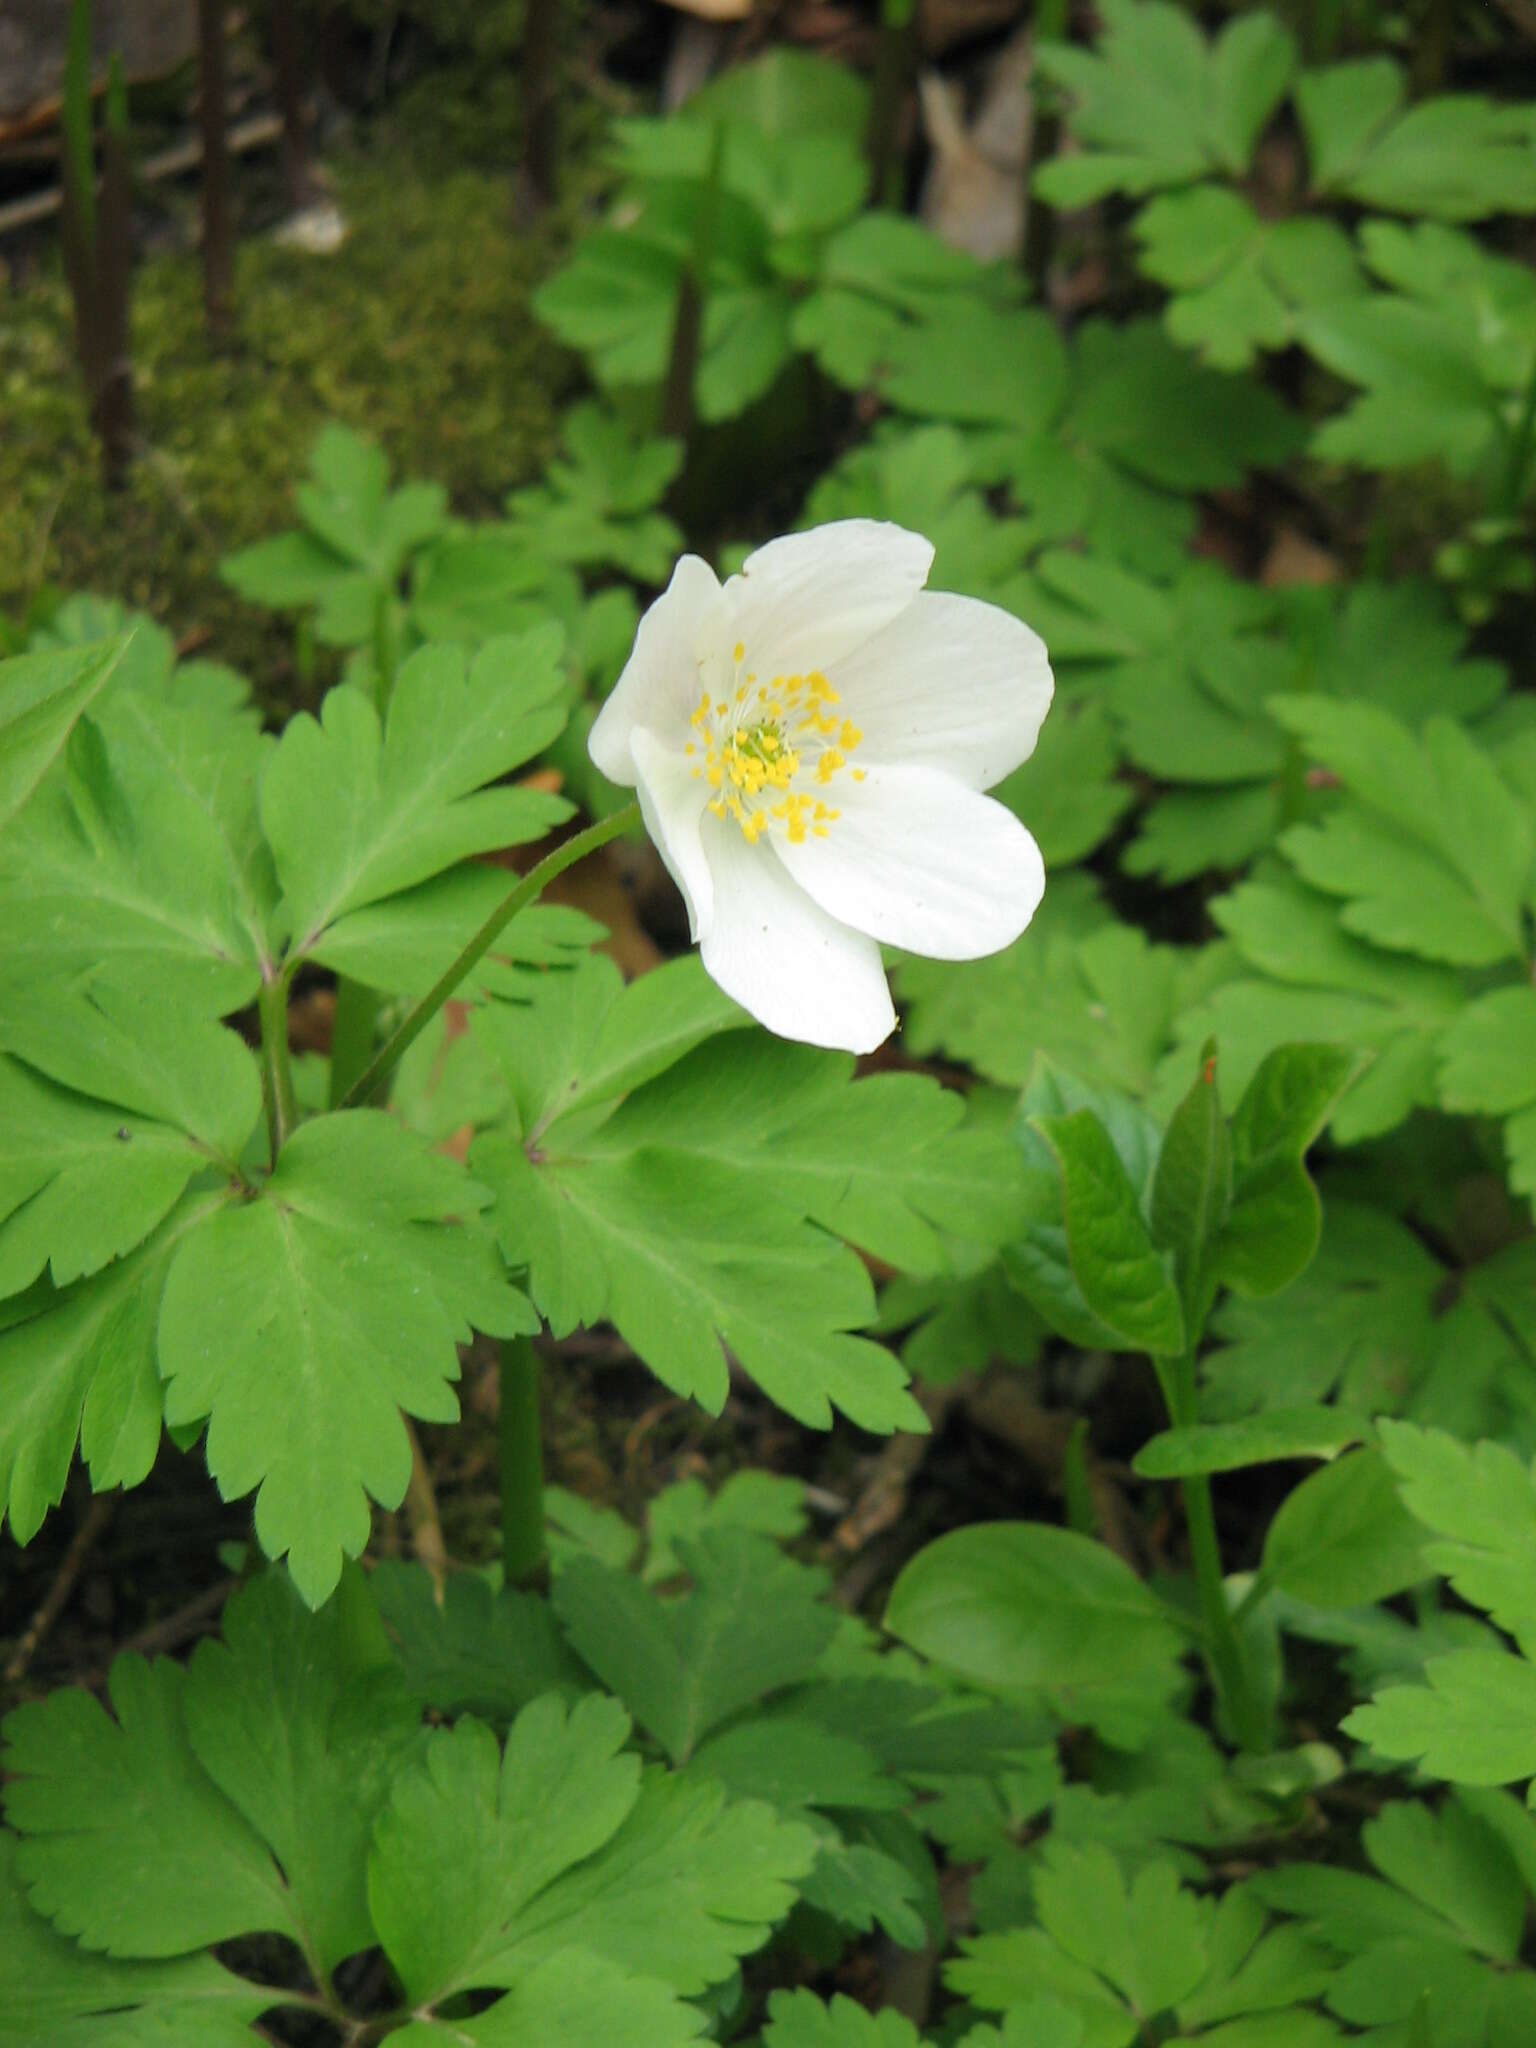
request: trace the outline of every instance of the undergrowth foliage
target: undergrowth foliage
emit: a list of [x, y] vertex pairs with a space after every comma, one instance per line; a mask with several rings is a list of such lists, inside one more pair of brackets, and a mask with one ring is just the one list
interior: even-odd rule
[[[866, 196], [867, 87], [848, 70], [785, 51], [726, 72], [670, 117], [613, 123], [614, 206], [540, 290], [541, 316], [591, 372], [544, 478], [473, 524], [351, 428], [327, 427], [294, 491], [294, 525], [225, 560], [227, 587], [294, 622], [298, 675], [335, 649], [342, 680], [274, 733], [244, 678], [114, 601], [79, 593], [29, 618], [0, 674], [0, 1509], [27, 1544], [80, 1468], [98, 1492], [145, 1481], [167, 1436], [252, 1514], [240, 1585], [188, 1662], [120, 1655], [104, 1684], [22, 1699], [4, 1722], [0, 2048], [207, 2048], [252, 2041], [662, 2048], [708, 2038], [778, 2048], [1521, 2047], [1536, 2035], [1536, 1822], [1519, 1791], [1536, 1779], [1536, 761], [1528, 549], [1536, 456], [1536, 285], [1510, 226], [1536, 209], [1531, 108], [1456, 90], [1414, 99], [1396, 57], [1312, 52], [1264, 9], [1206, 33], [1163, 0], [1100, 0], [1097, 44], [1044, 43], [1036, 66], [1073, 142], [1032, 180], [1136, 284], [1133, 314], [1060, 324], [1011, 265], [982, 266]], [[631, 822], [586, 745], [649, 601], [690, 539], [709, 476], [743, 463], [777, 492], [808, 476], [800, 521], [890, 520], [933, 541], [932, 583], [1024, 618], [1048, 644], [1059, 692], [1036, 753], [994, 791], [1039, 840], [1050, 880], [1024, 937], [982, 960], [891, 959], [905, 1059], [883, 1069], [764, 1034], [687, 955], [625, 983], [594, 922], [491, 860], [589, 817], [592, 845]], [[810, 1540], [806, 1487], [750, 1470], [661, 1492], [642, 1522], [546, 1488], [543, 1555], [448, 1575], [369, 1553], [373, 1511], [406, 1498], [417, 1421], [455, 1422], [463, 1347], [479, 1332], [512, 1360], [603, 1324], [671, 1391], [718, 1413], [737, 1375], [808, 1429], [925, 1430], [923, 1394], [994, 1367], [1079, 1413], [1061, 1465], [1062, 1517], [969, 1523], [907, 1547], [875, 1620], [845, 1612]], [[1329, 543], [1324, 581], [1248, 575], [1229, 494], [1245, 500]], [[703, 295], [690, 443], [651, 434], [686, 275]], [[337, 983], [335, 1059], [287, 1049], [290, 1002]], [[1394, 555], [1392, 476], [1444, 513]], [[881, 1997], [877, 1960], [927, 1954], [918, 1996]], [[1333, 508], [1366, 488], [1379, 512], [1369, 548]], [[1134, 1440], [1098, 1395], [1129, 1388]]]

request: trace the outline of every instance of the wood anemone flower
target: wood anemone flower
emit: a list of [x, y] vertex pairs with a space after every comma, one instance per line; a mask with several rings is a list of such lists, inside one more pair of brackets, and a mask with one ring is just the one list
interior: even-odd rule
[[1026, 928], [1044, 892], [1044, 866], [1034, 839], [1006, 807], [982, 794], [1031, 754], [1054, 691], [1045, 646], [1029, 627], [997, 606], [923, 588], [934, 555], [930, 542], [893, 524], [850, 519], [769, 542], [722, 586], [703, 559], [687, 554], [641, 622], [630, 659], [590, 734], [591, 758], [612, 781], [636, 788], [647, 828], [683, 895], [705, 968], [722, 988], [775, 1034], [863, 1053], [885, 1040], [896, 1022], [880, 956], [881, 942], [942, 960], [978, 958], [1009, 945]]

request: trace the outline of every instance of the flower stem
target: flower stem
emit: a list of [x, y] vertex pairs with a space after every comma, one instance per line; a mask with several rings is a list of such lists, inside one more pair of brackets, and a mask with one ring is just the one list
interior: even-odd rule
[[508, 924], [559, 874], [640, 821], [639, 804], [633, 802], [555, 848], [524, 877], [488, 917], [444, 973], [410, 1011], [367, 1068], [349, 1088], [339, 1107], [354, 1108], [375, 1098], [401, 1058]]
[[[1231, 1608], [1227, 1602], [1209, 1478], [1203, 1474], [1186, 1476], [1181, 1483], [1191, 1555], [1204, 1624], [1209, 1668], [1238, 1746], [1250, 1752], [1263, 1753], [1271, 1747], [1262, 1702], [1255, 1695]], [[1191, 1427], [1196, 1423], [1195, 1356], [1192, 1350], [1177, 1358], [1154, 1360], [1173, 1427]]]
[[500, 1358], [499, 1450], [504, 1584], [520, 1588], [538, 1579], [546, 1560], [540, 1396], [540, 1362], [530, 1338], [520, 1336], [502, 1342]]
[[297, 1120], [297, 1115], [287, 1034], [287, 978], [280, 974], [272, 979], [263, 979], [258, 996], [264, 1102], [267, 1120], [271, 1163], [275, 1167], [282, 1146]]

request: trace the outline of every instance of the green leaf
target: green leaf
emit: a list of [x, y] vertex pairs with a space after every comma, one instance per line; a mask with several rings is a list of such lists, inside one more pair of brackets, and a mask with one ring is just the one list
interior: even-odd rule
[[1192, 1005], [1211, 964], [1208, 956], [1150, 943], [1139, 929], [1112, 921], [1086, 875], [1055, 880], [1027, 934], [1003, 952], [975, 962], [951, 963], [904, 959], [895, 976], [904, 1007], [906, 1046], [915, 1057], [941, 1054], [969, 1065], [986, 1078], [1015, 1088], [1028, 1080], [1039, 1055], [1085, 1080], [1144, 1095], [1174, 1034], [1176, 1020]]
[[[0, 1296], [17, 1293], [48, 1267], [55, 1289], [92, 1275], [145, 1239], [173, 1208], [191, 1179], [210, 1164], [207, 1150], [183, 1130], [70, 1092], [12, 1059], [0, 1055]], [[240, 1119], [247, 1072], [235, 1071], [236, 1098], [216, 1106]], [[237, 1151], [259, 1112], [259, 1094], [234, 1147]], [[225, 1037], [255, 1084], [254, 1068], [229, 1034]]]
[[1321, 1608], [1347, 1608], [1386, 1598], [1422, 1581], [1428, 1560], [1419, 1526], [1403, 1504], [1386, 1459], [1374, 1448], [1352, 1452], [1308, 1477], [1289, 1494], [1272, 1521], [1264, 1545], [1262, 1569], [1267, 1580], [1285, 1592]]
[[491, 1731], [469, 1719], [429, 1738], [423, 1766], [402, 1778], [377, 1826], [369, 1868], [369, 1894], [375, 1925], [413, 2005], [440, 2002], [458, 1990], [494, 1982], [493, 1962], [517, 1916], [563, 1871], [602, 1849], [632, 1810], [640, 1790], [640, 1759], [622, 1751], [630, 1724], [618, 1703], [594, 1694], [568, 1711], [558, 1696], [548, 1693], [520, 1711], [501, 1753]]
[[109, 1677], [110, 1716], [91, 1694], [72, 1687], [16, 1709], [5, 1721], [8, 1818], [22, 1834], [15, 1863], [34, 1906], [64, 1932], [114, 1956], [184, 1956], [213, 1943], [261, 1931], [282, 1932], [302, 1941], [301, 1925], [279, 1869], [257, 1832], [204, 1773], [190, 1746], [184, 1715], [188, 1678], [181, 1666], [127, 1655], [115, 1659]]
[[1188, 1074], [1205, 1038], [1217, 1037], [1228, 1082], [1244, 1088], [1267, 1056], [1292, 1041], [1320, 1041], [1377, 1055], [1333, 1113], [1333, 1136], [1346, 1144], [1392, 1129], [1416, 1106], [1434, 1104], [1435, 1060], [1440, 1034], [1465, 1003], [1462, 979], [1442, 966], [1386, 952], [1350, 935], [1329, 899], [1284, 877], [1271, 881], [1246, 883], [1211, 906], [1216, 921], [1231, 938], [1249, 974], [1232, 978], [1232, 962], [1207, 998], [1185, 1011], [1174, 1026], [1185, 1048], [1166, 1070], [1170, 1083]]
[[769, 2021], [762, 2035], [763, 2048], [922, 2048], [911, 2021], [892, 2008], [872, 2013], [846, 1996], [836, 1995], [825, 2005], [811, 1991], [772, 1991], [768, 2003]]
[[405, 662], [397, 677], [382, 738], [374, 707], [356, 690], [342, 686], [327, 695], [319, 724], [305, 715], [292, 720], [262, 782], [262, 820], [274, 852], [296, 951], [307, 951], [342, 914], [406, 890], [470, 856], [535, 838], [567, 814], [566, 805], [533, 791], [485, 788], [548, 743], [563, 723], [558, 632], [550, 629], [491, 643], [469, 661], [454, 647], [424, 648]]
[[180, 1246], [167, 1279], [158, 1332], [168, 1421], [183, 1426], [208, 1418], [207, 1463], [226, 1499], [258, 1489], [254, 1526], [269, 1556], [288, 1555], [295, 1582], [315, 1606], [333, 1590], [345, 1555], [358, 1555], [369, 1537], [368, 1497], [397, 1506], [409, 1483], [410, 1449], [400, 1410], [439, 1422], [456, 1419], [457, 1342], [467, 1340], [472, 1324], [506, 1336], [534, 1326], [523, 1297], [506, 1287], [488, 1241], [464, 1222], [445, 1227], [446, 1219], [473, 1213], [487, 1198], [451, 1161], [433, 1153], [380, 1112], [328, 1116], [299, 1127], [258, 1199], [220, 1210]]
[[679, 1554], [695, 1580], [691, 1592], [665, 1602], [630, 1575], [586, 1558], [576, 1558], [560, 1572], [554, 1595], [555, 1609], [574, 1648], [679, 1765], [687, 1761], [703, 1737], [749, 1703], [808, 1678], [836, 1631], [836, 1615], [819, 1599], [817, 1583], [760, 1538], [740, 1530], [719, 1530], [700, 1543], [682, 1543]]
[[1128, 1887], [1112, 1856], [1103, 1848], [1073, 1848], [1064, 1844], [1046, 1849], [1035, 1869], [1033, 1885], [1040, 1926], [977, 1937], [965, 1943], [965, 1955], [946, 1969], [947, 1982], [977, 2005], [999, 2011], [1045, 1995], [1060, 2000], [1080, 2018], [1084, 2048], [1127, 2048], [1143, 2030], [1141, 2026], [1194, 1987], [1206, 1971], [1209, 1907], [1179, 1888], [1176, 1872], [1168, 1862], [1149, 1863]]
[[1305, 1458], [1327, 1458], [1370, 1435], [1369, 1422], [1331, 1405], [1299, 1405], [1267, 1408], [1256, 1415], [1225, 1423], [1208, 1423], [1167, 1430], [1150, 1439], [1133, 1460], [1133, 1469], [1144, 1478], [1165, 1479], [1243, 1469], [1266, 1463]]
[[[135, 715], [116, 716], [110, 698], [100, 704], [101, 717], [75, 726], [65, 754], [0, 841], [0, 914], [8, 937], [0, 969], [0, 1006], [21, 1008], [36, 990], [83, 986], [93, 978], [149, 983], [167, 1005], [195, 1007], [204, 1015], [227, 1013], [253, 1000], [266, 958], [259, 907], [249, 900], [250, 877], [239, 867], [230, 843], [261, 758], [241, 720], [184, 720], [182, 736], [200, 755], [183, 773], [167, 772], [166, 748], [149, 744]], [[216, 755], [228, 748], [222, 774]], [[158, 708], [145, 718], [161, 723]]]
[[1504, 463], [1507, 427], [1536, 363], [1536, 283], [1527, 266], [1490, 252], [1465, 232], [1423, 221], [1410, 228], [1387, 222], [1367, 222], [1359, 233], [1367, 266], [1391, 288], [1388, 292], [1312, 308], [1299, 319], [1300, 339], [1329, 369], [1366, 390], [1343, 413], [1325, 422], [1314, 437], [1314, 451], [1326, 458], [1389, 468], [1441, 460], [1456, 476], [1477, 477]]
[[855, 1740], [784, 1712], [755, 1715], [703, 1741], [693, 1760], [694, 1773], [717, 1778], [733, 1797], [763, 1797], [780, 1810], [847, 1809], [885, 1810], [904, 1807], [909, 1797], [905, 1787], [881, 1768], [873, 1752]]
[[1438, 1098], [1448, 1110], [1511, 1115], [1505, 1130], [1511, 1182], [1517, 1191], [1536, 1199], [1536, 1032], [1536, 994], [1529, 986], [1515, 985], [1475, 998], [1450, 1025], [1439, 1042]]
[[672, 438], [639, 439], [623, 419], [594, 402], [583, 402], [566, 413], [563, 422], [564, 456], [550, 463], [544, 483], [512, 493], [506, 504], [512, 523], [510, 561], [521, 562], [529, 555], [579, 567], [613, 567], [646, 582], [662, 583], [683, 546], [683, 535], [671, 520], [653, 509], [683, 464], [683, 444]]
[[1257, 138], [1286, 90], [1296, 59], [1290, 34], [1268, 13], [1238, 18], [1209, 46], [1181, 10], [1154, 0], [1109, 0], [1102, 13], [1105, 30], [1098, 53], [1092, 55], [1063, 43], [1044, 42], [1038, 60], [1045, 75], [1075, 96], [1070, 125], [1093, 150], [1058, 158], [1036, 174], [1035, 189], [1053, 205], [1074, 208], [1113, 191], [1140, 193], [1190, 181], [1216, 165], [1238, 174], [1246, 169]]
[[188, 1194], [145, 1242], [98, 1274], [57, 1293], [47, 1288], [3, 1305], [16, 1313], [0, 1331], [0, 1488], [17, 1542], [28, 1542], [64, 1491], [78, 1441], [96, 1489], [136, 1485], [148, 1474], [161, 1442], [162, 1392], [156, 1365], [157, 1323], [167, 1272], [181, 1244], [217, 1213], [220, 1197]]
[[663, 374], [682, 265], [678, 252], [627, 231], [600, 229], [583, 237], [572, 260], [540, 287], [533, 300], [535, 311], [560, 339], [586, 355], [596, 381], [606, 387], [657, 382]]
[[680, 1540], [692, 1544], [727, 1530], [744, 1530], [763, 1537], [788, 1540], [804, 1534], [808, 1515], [803, 1482], [779, 1474], [748, 1469], [733, 1472], [712, 1495], [696, 1480], [684, 1480], [668, 1486], [652, 1500], [647, 1516], [647, 1551], [642, 1575], [648, 1584], [667, 1580], [682, 1570], [677, 1546]]
[[1515, 984], [1472, 1000], [1441, 1038], [1440, 1097], [1446, 1109], [1472, 1113], [1502, 1113], [1517, 1109], [1536, 1099], [1536, 989]]
[[[497, 1190], [496, 1225], [509, 1261], [528, 1267], [531, 1293], [557, 1333], [608, 1319], [674, 1390], [718, 1408], [729, 1384], [723, 1342], [778, 1404], [812, 1426], [827, 1427], [834, 1403], [868, 1428], [925, 1427], [893, 1356], [850, 1332], [874, 1318], [872, 1290], [864, 1266], [810, 1219], [905, 1257], [938, 1257], [931, 1218], [952, 1217], [958, 1187], [994, 1240], [1010, 1230], [1016, 1194], [994, 1135], [953, 1129], [957, 1105], [937, 1090], [848, 1095], [850, 1064], [755, 1036], [701, 1048], [679, 1067], [678, 1056], [726, 1022], [695, 967], [645, 977], [623, 994], [610, 966], [547, 979], [532, 1010], [486, 1021], [491, 1044], [501, 1045], [515, 1097], [515, 1121], [477, 1141], [474, 1169]], [[753, 1147], [772, 1150], [782, 1169], [765, 1177]], [[845, 1144], [869, 1148], [850, 1176]], [[912, 1133], [879, 1113], [896, 1102]]]
[[42, 990], [28, 1007], [0, 1007], [0, 1039], [20, 1060], [81, 1095], [96, 1097], [184, 1133], [205, 1162], [232, 1172], [260, 1113], [260, 1080], [250, 1049], [232, 1032], [193, 1014], [179, 1014], [162, 998], [103, 980], [79, 994]]
[[268, 1572], [236, 1596], [226, 1609], [221, 1641], [204, 1640], [193, 1655], [184, 1700], [185, 1725], [192, 1748], [209, 1777], [262, 1836], [283, 1874], [307, 1949], [327, 1969], [375, 1940], [364, 1890], [364, 1860], [374, 1821], [399, 1770], [418, 1755], [421, 1741], [418, 1706], [401, 1680], [366, 1590], [354, 1573], [318, 1616], [307, 1612], [282, 1573]]
[[1213, 183], [1159, 196], [1140, 211], [1135, 223], [1142, 271], [1174, 292], [1163, 317], [1171, 338], [1216, 369], [1230, 371], [1250, 368], [1258, 351], [1285, 348], [1297, 338], [1299, 315], [1307, 309], [1357, 297], [1366, 284], [1348, 237], [1332, 222], [1307, 217], [1265, 223], [1239, 194]]
[[1400, 1484], [1403, 1502], [1414, 1518], [1444, 1540], [1426, 1545], [1425, 1556], [1431, 1567], [1444, 1573], [1464, 1600], [1484, 1610], [1529, 1652], [1536, 1643], [1536, 1585], [1531, 1566], [1536, 1556], [1536, 1487], [1524, 1462], [1497, 1443], [1461, 1444], [1444, 1432], [1391, 1421], [1380, 1428], [1383, 1451]]
[[1034, 1123], [1055, 1153], [1062, 1172], [1068, 1252], [1073, 1272], [1090, 1311], [1128, 1343], [1158, 1355], [1178, 1354], [1186, 1342], [1184, 1314], [1165, 1261], [1155, 1248], [1142, 1215], [1137, 1194], [1105, 1128], [1089, 1110], [1080, 1110], [1069, 1116], [1036, 1118]]
[[863, 78], [845, 65], [805, 50], [777, 48], [718, 75], [688, 99], [689, 112], [706, 121], [749, 122], [772, 137], [796, 137], [835, 134], [853, 143], [862, 143], [868, 118], [870, 88]]
[[1033, 756], [990, 792], [1028, 825], [1051, 872], [1085, 859], [1107, 838], [1134, 800], [1130, 786], [1114, 778], [1119, 756], [1110, 722], [1102, 706], [1087, 698], [1079, 705], [1057, 702]]
[[1450, 720], [1432, 719], [1417, 744], [1399, 722], [1371, 706], [1305, 698], [1276, 700], [1272, 707], [1283, 722], [1302, 736], [1310, 754], [1343, 782], [1357, 800], [1330, 813], [1320, 825], [1294, 827], [1281, 842], [1306, 882], [1348, 900], [1339, 916], [1345, 928], [1381, 945], [1463, 965], [1491, 965], [1521, 954], [1523, 905], [1536, 848], [1536, 826], [1489, 756]]
[[484, 1577], [470, 1573], [454, 1574], [442, 1588], [441, 1605], [431, 1577], [423, 1566], [383, 1558], [370, 1575], [368, 1584], [413, 1695], [447, 1718], [471, 1713], [504, 1725], [538, 1694], [557, 1690], [575, 1695], [587, 1685], [584, 1671], [565, 1646], [547, 1601], [505, 1586], [494, 1590]]
[[1233, 1192], [1232, 1141], [1222, 1114], [1216, 1075], [1216, 1050], [1213, 1042], [1204, 1050], [1200, 1074], [1166, 1126], [1151, 1187], [1150, 1224], [1153, 1242], [1173, 1253], [1186, 1329], [1197, 1337], [1203, 1329], [1217, 1282], [1209, 1271], [1210, 1259], [1227, 1223]]
[[1303, 1272], [1315, 1253], [1321, 1226], [1321, 1205], [1301, 1161], [1349, 1083], [1358, 1061], [1347, 1049], [1326, 1045], [1289, 1045], [1269, 1053], [1250, 1080], [1232, 1120], [1233, 1190], [1231, 1206], [1214, 1252], [1219, 1278], [1239, 1292], [1257, 1296], [1281, 1291]]
[[1379, 57], [1336, 66], [1301, 78], [1296, 99], [1312, 164], [1314, 189], [1340, 192], [1364, 205], [1447, 221], [1472, 221], [1492, 214], [1536, 212], [1529, 176], [1536, 125], [1529, 108], [1472, 95], [1441, 95], [1407, 108], [1407, 78], [1390, 58]]
[[7, 1958], [7, 1981], [0, 1993], [0, 2048], [164, 2048], [249, 2048], [252, 2023], [272, 2004], [272, 1994], [233, 1975], [204, 1955], [160, 1962], [112, 1960], [68, 1942], [28, 1905], [15, 1867], [17, 1840], [9, 1832], [0, 1834], [0, 1952]]
[[648, 1974], [689, 1995], [730, 1974], [737, 1955], [756, 1946], [792, 1903], [791, 1885], [815, 1859], [815, 1836], [754, 1803], [726, 1807], [720, 1787], [640, 1774], [638, 1758], [619, 1754], [629, 1723], [615, 1702], [595, 1695], [568, 1712], [548, 1695], [520, 1713], [501, 1756], [491, 1733], [470, 1720], [431, 1737], [424, 1767], [403, 1777], [376, 1828], [368, 1888], [376, 1926], [413, 2002], [442, 1999], [457, 1987], [518, 1986], [543, 1962], [572, 1950]]
[[920, 1551], [898, 1577], [885, 1615], [885, 1627], [923, 1655], [983, 1686], [1010, 1690], [1100, 1684], [1168, 1664], [1183, 1644], [1165, 1608], [1122, 1561], [1102, 1545], [1073, 1532], [1040, 1524], [995, 1523], [953, 1531]]
[[0, 830], [21, 809], [64, 748], [75, 725], [110, 682], [126, 654], [128, 643], [121, 640], [100, 645], [24, 656], [0, 662]]
[[679, 2001], [663, 1985], [588, 1953], [552, 1954], [526, 1974], [508, 1994], [471, 2018], [413, 2020], [390, 2036], [399, 2048], [523, 2048], [529, 2042], [558, 2042], [562, 2048], [686, 2048], [700, 2037], [707, 2017], [695, 2007]]
[[1424, 1670], [1426, 1685], [1388, 1686], [1345, 1718], [1343, 1730], [1385, 1757], [1409, 1761], [1426, 1774], [1460, 1784], [1495, 1785], [1536, 1776], [1536, 1672], [1528, 1661], [1501, 1650], [1464, 1650], [1428, 1660]]

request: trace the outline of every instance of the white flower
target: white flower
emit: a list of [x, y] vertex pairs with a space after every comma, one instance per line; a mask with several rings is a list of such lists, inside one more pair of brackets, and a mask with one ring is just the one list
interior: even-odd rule
[[893, 524], [851, 519], [776, 540], [757, 550], [723, 588], [702, 558], [686, 555], [640, 625], [630, 660], [590, 733], [590, 756], [609, 779], [637, 789], [646, 825], [683, 896], [705, 967], [717, 983], [774, 1033], [862, 1053], [880, 1044], [896, 1024], [878, 944], [945, 959], [971, 959], [1005, 948], [1026, 928], [1044, 892], [1044, 869], [1036, 842], [1006, 807], [981, 794], [1031, 754], [1054, 690], [1043, 642], [1014, 616], [981, 601], [923, 590], [934, 552], [930, 542]]

